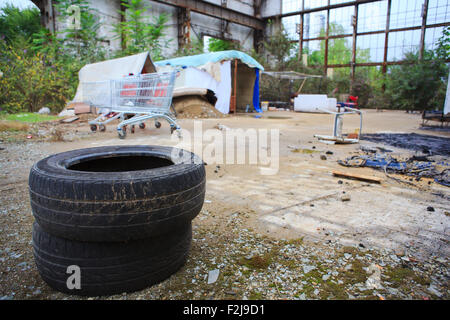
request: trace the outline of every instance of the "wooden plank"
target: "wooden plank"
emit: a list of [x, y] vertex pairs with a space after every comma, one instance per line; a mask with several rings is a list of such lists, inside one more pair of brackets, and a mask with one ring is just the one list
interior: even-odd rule
[[79, 117], [78, 116], [74, 116], [74, 117], [67, 118], [60, 121], [62, 123], [71, 123], [79, 119]]
[[357, 174], [340, 172], [341, 171], [332, 171], [333, 176], [351, 179], [354, 179], [368, 182], [377, 183], [381, 183], [383, 179], [373, 176], [361, 175]]

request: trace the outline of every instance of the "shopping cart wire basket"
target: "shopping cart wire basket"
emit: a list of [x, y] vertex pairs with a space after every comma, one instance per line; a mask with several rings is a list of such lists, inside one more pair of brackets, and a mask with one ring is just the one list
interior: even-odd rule
[[172, 72], [143, 74], [134, 76], [127, 76], [120, 79], [92, 82], [86, 82], [82, 83], [83, 89], [83, 98], [84, 102], [99, 108], [106, 108], [111, 113], [109, 117], [102, 115], [90, 122], [91, 130], [95, 127], [99, 126], [100, 131], [104, 131], [106, 124], [116, 119], [121, 120], [116, 129], [120, 138], [126, 138], [126, 129], [129, 124], [133, 128], [137, 123], [141, 128], [145, 127], [144, 121], [154, 118], [157, 129], [161, 126], [157, 119], [165, 119], [170, 125], [171, 133], [176, 130], [180, 135], [180, 128], [176, 122], [174, 113], [171, 112], [172, 100], [174, 85], [177, 71]]

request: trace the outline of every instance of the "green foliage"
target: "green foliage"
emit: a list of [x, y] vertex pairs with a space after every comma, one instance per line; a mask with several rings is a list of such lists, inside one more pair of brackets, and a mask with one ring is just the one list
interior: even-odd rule
[[[4, 73], [0, 81], [0, 107], [3, 111], [12, 112], [26, 111], [33, 112], [38, 110], [42, 107], [48, 107], [54, 112], [59, 112], [74, 95], [78, 82], [78, 71], [84, 64], [97, 61], [105, 58], [105, 49], [99, 44], [100, 40], [97, 36], [98, 26], [94, 15], [86, 5], [86, 1], [80, 0], [60, 1], [54, 4], [65, 18], [68, 14], [65, 9], [72, 3], [80, 6], [81, 30], [74, 30], [66, 29], [56, 36], [39, 26], [34, 28], [33, 32], [29, 37], [18, 36], [12, 41], [0, 41], [0, 70]], [[16, 9], [10, 11], [12, 15], [16, 15], [16, 10], [20, 13], [29, 9], [22, 10]], [[30, 26], [36, 20], [35, 16], [30, 16]], [[9, 21], [15, 20], [7, 16], [5, 19]], [[36, 19], [39, 23], [39, 14]]]
[[391, 107], [395, 109], [412, 110], [423, 110], [439, 108], [443, 107], [445, 94], [441, 94], [446, 84], [445, 78], [449, 72], [443, 60], [439, 59], [435, 53], [431, 51], [426, 51], [423, 60], [419, 60], [418, 53], [407, 53], [405, 56], [405, 63], [401, 65], [391, 67], [388, 74], [385, 82], [386, 88], [385, 94], [389, 97], [392, 104]]
[[5, 117], [6, 120], [11, 121], [16, 121], [28, 123], [36, 123], [55, 120], [59, 119], [59, 117], [50, 115], [34, 113], [18, 113], [16, 114], [10, 114]]
[[37, 32], [42, 28], [40, 24], [40, 11], [34, 8], [32, 9], [25, 9], [21, 10], [9, 4], [8, 4], [1, 10], [0, 17], [0, 38], [4, 39], [10, 44], [19, 38], [22, 38], [26, 40], [30, 39], [33, 35], [33, 34]]
[[[70, 55], [76, 59], [86, 63], [92, 63], [106, 58], [106, 53], [103, 44], [104, 39], [98, 36], [100, 25], [99, 19], [94, 10], [89, 7], [89, 3], [85, 0], [59, 0], [54, 6], [60, 14], [59, 21], [65, 23], [71, 19], [77, 19], [73, 11], [68, 10], [72, 4], [80, 8], [80, 29], [69, 25], [55, 37], [42, 37], [42, 34], [37, 37], [35, 44], [39, 46], [38, 41], [43, 40], [42, 46], [44, 47], [53, 45], [57, 47], [63, 46], [64, 53]], [[62, 41], [55, 41], [57, 37]]]
[[117, 38], [122, 38], [126, 48], [118, 53], [118, 56], [124, 56], [138, 53], [150, 50], [153, 59], [156, 61], [162, 59], [162, 49], [168, 46], [169, 42], [168, 40], [162, 41], [166, 27], [166, 25], [169, 19], [169, 15], [164, 13], [155, 18], [151, 21], [146, 21], [144, 14], [151, 7], [144, 4], [142, 0], [132, 0], [130, 1], [122, 0], [122, 6], [127, 9], [119, 12], [123, 17], [125, 21], [118, 23], [114, 29]]
[[173, 58], [178, 57], [195, 55], [204, 53], [204, 47], [203, 42], [198, 39], [194, 39], [190, 44], [186, 45], [181, 48], [180, 48], [170, 57]]
[[226, 40], [218, 39], [214, 38], [210, 38], [208, 44], [208, 51], [211, 52], [215, 52], [229, 50], [237, 50], [241, 49], [238, 47], [240, 47], [238, 43]]
[[266, 41], [263, 42], [264, 49], [268, 54], [265, 60], [266, 64], [278, 71], [285, 70], [285, 63], [289, 58], [293, 45], [290, 40], [286, 31], [282, 27], [282, 29], [278, 31]]
[[448, 26], [443, 29], [443, 31], [442, 35], [439, 39], [437, 45], [436, 53], [439, 59], [446, 61], [450, 58], [450, 26]]
[[[99, 36], [100, 24], [97, 11], [90, 8], [87, 0], [59, 0], [53, 2], [61, 23], [67, 27], [56, 34], [52, 33], [40, 26], [40, 12], [36, 9], [20, 9], [10, 6], [5, 7], [0, 18], [0, 40], [0, 58], [0, 70], [4, 73], [0, 80], [0, 109], [9, 113], [25, 111], [34, 112], [45, 106], [50, 108], [54, 112], [61, 111], [74, 95], [78, 84], [78, 71], [86, 64], [108, 59], [109, 55], [104, 45], [104, 39]], [[125, 50], [117, 52], [115, 56], [122, 56], [150, 50], [153, 58], [157, 61], [161, 57], [161, 53], [164, 43], [160, 41], [168, 18], [166, 14], [161, 15], [152, 22], [144, 21], [144, 12], [149, 8], [144, 6], [142, 0], [122, 1], [127, 12], [120, 12], [127, 20], [117, 26], [116, 31], [123, 36], [127, 46]], [[68, 10], [72, 4], [80, 8], [79, 15], [80, 28], [75, 28], [65, 22], [78, 18], [72, 10]]]
[[60, 110], [66, 103], [69, 97], [72, 97], [74, 93], [74, 87], [71, 82], [74, 65], [65, 65], [63, 61], [51, 55], [44, 56], [38, 52], [33, 52], [29, 43], [24, 42], [11, 45], [4, 41], [0, 41], [0, 69], [4, 74], [0, 79], [0, 108], [4, 111], [11, 113], [22, 111], [26, 111], [33, 112], [37, 111], [42, 107], [48, 107], [55, 112]]

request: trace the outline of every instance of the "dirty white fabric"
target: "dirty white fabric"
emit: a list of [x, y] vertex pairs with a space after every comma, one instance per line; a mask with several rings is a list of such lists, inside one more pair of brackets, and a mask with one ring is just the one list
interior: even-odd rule
[[231, 82], [231, 61], [224, 61], [221, 65], [220, 70], [221, 80], [218, 84], [216, 91], [214, 91], [218, 100], [215, 105], [215, 108], [224, 114], [228, 114], [230, 109], [230, 102], [232, 89]]
[[221, 66], [220, 62], [208, 62], [207, 64], [198, 67], [199, 69], [207, 72], [218, 82], [222, 81], [221, 80], [220, 66]]
[[83, 102], [83, 82], [90, 82], [119, 79], [130, 74], [131, 73], [135, 75], [141, 74], [147, 60], [148, 59], [150, 64], [153, 66], [153, 70], [156, 70], [150, 57], [149, 52], [143, 52], [143, 53], [115, 59], [108, 60], [96, 63], [86, 65], [79, 70], [79, 84], [74, 98], [72, 102]]
[[[185, 75], [184, 83], [184, 87], [197, 88], [206, 88], [216, 92], [219, 83], [208, 73], [199, 69], [193, 67], [189, 67], [184, 70], [184, 77]], [[176, 83], [175, 88], [178, 87]]]
[[185, 87], [181, 87], [179, 88], [175, 88], [173, 92], [173, 97], [185, 96], [194, 95], [198, 95], [202, 96], [207, 94], [207, 89], [205, 88], [197, 88]]
[[[225, 114], [229, 113], [229, 108], [231, 93], [231, 61], [223, 61], [222, 63], [218, 62], [219, 70], [214, 71], [220, 74], [220, 81], [217, 81], [210, 73], [195, 67], [187, 67], [180, 69], [180, 72], [175, 81], [174, 93], [189, 89], [208, 89], [214, 92], [217, 98], [215, 106], [216, 109]], [[174, 67], [168, 65], [158, 66], [157, 64], [157, 72], [166, 72], [171, 71]]]

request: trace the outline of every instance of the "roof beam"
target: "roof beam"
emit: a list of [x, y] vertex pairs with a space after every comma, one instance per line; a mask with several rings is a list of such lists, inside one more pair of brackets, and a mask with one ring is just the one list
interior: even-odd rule
[[282, 18], [301, 14], [307, 14], [321, 11], [334, 9], [362, 4], [381, 1], [382, 0], [354, 0], [356, 1], [352, 1], [325, 6], [308, 9], [301, 10], [278, 15], [275, 15], [270, 17], [266, 17], [266, 19]]
[[194, 12], [220, 19], [255, 29], [260, 30], [264, 29], [264, 24], [263, 20], [250, 15], [245, 14], [219, 5], [204, 1], [192, 0], [151, 0], [151, 1], [173, 6], [178, 7], [189, 9]]

